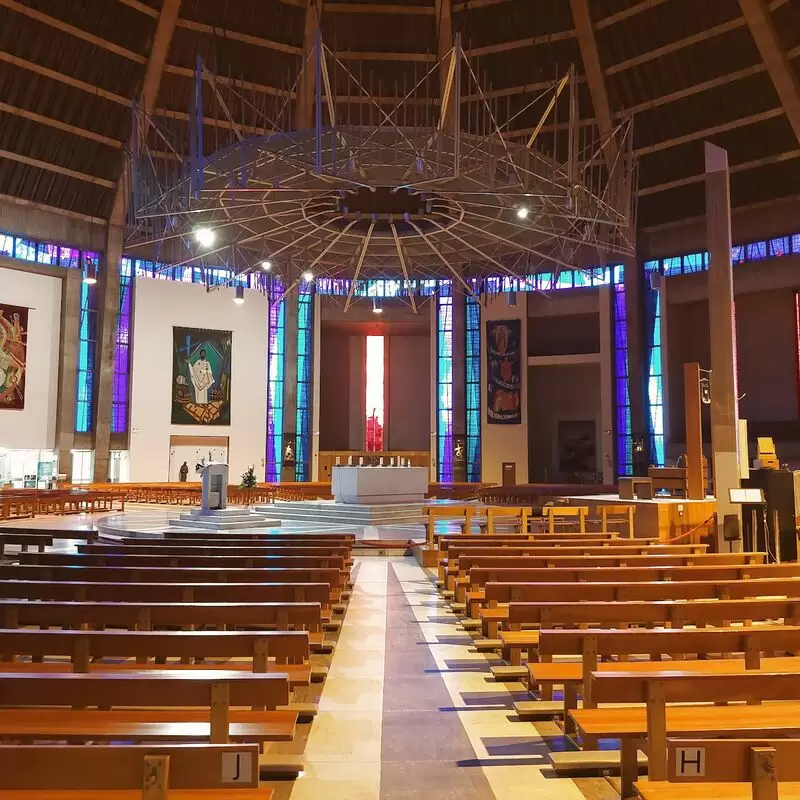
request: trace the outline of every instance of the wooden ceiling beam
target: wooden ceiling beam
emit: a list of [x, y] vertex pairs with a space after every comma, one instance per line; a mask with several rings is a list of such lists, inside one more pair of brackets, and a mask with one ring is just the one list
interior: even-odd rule
[[334, 3], [329, 6], [327, 10], [332, 13], [358, 13], [395, 15], [400, 14], [433, 16], [435, 13], [435, 9], [429, 6], [399, 5], [383, 5], [367, 3]]
[[0, 203], [8, 203], [25, 208], [34, 209], [45, 213], [58, 215], [100, 226], [106, 226], [106, 220], [101, 218], [43, 203], [5, 194], [0, 194]]
[[[757, 168], [800, 158], [800, 148], [790, 151], [736, 164], [730, 167], [730, 173], [735, 174]], [[689, 176], [668, 182], [640, 188], [637, 193], [638, 197], [648, 196], [695, 183], [702, 183], [705, 179], [705, 173]]]
[[57, 174], [73, 178], [102, 187], [111, 189], [115, 188], [115, 182], [79, 171], [70, 169], [50, 162], [26, 156], [6, 150], [0, 150], [0, 159], [8, 159], [28, 166], [45, 170]]
[[577, 32], [573, 29], [569, 29], [531, 37], [472, 48], [465, 51], [469, 57], [476, 57], [505, 52], [518, 49], [540, 45], [545, 45], [551, 43], [575, 38]]
[[800, 144], [800, 82], [791, 65], [789, 56], [780, 39], [769, 9], [763, 0], [739, 0], [739, 4], [747, 24], [780, 100], [784, 111], [793, 129], [795, 136]]
[[151, 17], [151, 18], [158, 19], [159, 15], [159, 10], [147, 5], [139, 0], [119, 0], [120, 3]]
[[2, 51], [0, 51], [0, 62], [8, 63], [71, 87], [124, 106], [130, 107], [133, 103], [129, 99], [72, 77]]
[[352, 51], [340, 51], [335, 53], [336, 57], [342, 61], [390, 61], [413, 62], [424, 62], [435, 63], [437, 59], [435, 54], [431, 53], [397, 52], [374, 52]]
[[305, 11], [301, 71], [297, 86], [297, 96], [295, 105], [294, 126], [297, 130], [307, 130], [311, 128], [314, 117], [314, 111], [317, 76], [317, 60], [314, 56], [317, 45], [323, 9], [322, 0], [308, 0]]
[[[237, 89], [257, 92], [275, 96], [284, 96], [294, 97], [295, 93], [292, 91], [250, 81], [240, 80], [219, 75], [215, 75], [214, 78], [217, 83]], [[165, 64], [163, 72], [194, 80], [196, 70], [171, 64]]]
[[144, 64], [148, 61], [146, 57], [103, 38], [90, 33], [14, 0], [0, 0], [0, 5], [29, 18], [100, 48], [117, 55], [140, 64]]
[[645, 11], [649, 10], [667, 1], [665, 0], [640, 0], [642, 1], [626, 9], [594, 22], [594, 28], [599, 31]]
[[613, 137], [614, 121], [599, 55], [587, 0], [570, 0], [570, 5], [577, 35], [584, 69], [601, 138], [606, 143], [603, 149], [603, 154], [609, 170], [613, 169], [619, 152], [616, 141]]
[[2, 102], [0, 102], [0, 112], [26, 119], [61, 131], [117, 149], [121, 149], [122, 145], [120, 141], [68, 123]]
[[209, 25], [191, 20], [179, 19], [177, 23], [178, 27], [196, 32], [207, 34], [223, 39], [227, 39], [296, 56], [302, 55], [302, 48], [267, 39], [262, 37]]

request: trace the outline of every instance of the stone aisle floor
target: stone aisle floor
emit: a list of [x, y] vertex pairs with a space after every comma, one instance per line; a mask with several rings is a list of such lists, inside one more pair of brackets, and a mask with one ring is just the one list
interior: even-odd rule
[[548, 767], [548, 743], [560, 747], [559, 731], [553, 723], [535, 725], [515, 719], [512, 702], [525, 694], [522, 684], [497, 684], [491, 678], [488, 658], [471, 650], [471, 640], [432, 586], [430, 577], [412, 558], [361, 558], [353, 592], [319, 703], [319, 713], [310, 730], [304, 753], [306, 771], [287, 794], [294, 800], [346, 799], [351, 800], [404, 800], [427, 795], [438, 800], [587, 800], [608, 800], [617, 796], [605, 780], [598, 778], [576, 780], [555, 777]]

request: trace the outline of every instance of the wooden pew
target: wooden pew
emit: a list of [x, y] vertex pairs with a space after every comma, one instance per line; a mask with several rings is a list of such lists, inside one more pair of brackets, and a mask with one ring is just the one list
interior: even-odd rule
[[[0, 673], [0, 738], [102, 741], [128, 741], [185, 739], [190, 730], [185, 726], [171, 730], [168, 722], [188, 720], [192, 727], [190, 738], [228, 744], [232, 734], [230, 727], [232, 705], [273, 711], [289, 703], [289, 686], [286, 676], [276, 673], [251, 673], [209, 669], [183, 672], [170, 670], [148, 672], [58, 673]], [[175, 712], [172, 719], [149, 709], [183, 709], [183, 707], [202, 707], [200, 714], [182, 710]], [[110, 719], [104, 719], [105, 711], [75, 712], [75, 707], [100, 709], [125, 708]], [[259, 741], [257, 727], [259, 717], [254, 717], [249, 741]], [[41, 708], [61, 708], [56, 716], [37, 713]], [[247, 715], [240, 714], [237, 719], [247, 719]], [[208, 725], [197, 724], [198, 718]]]
[[20, 554], [19, 563], [23, 565], [33, 564], [59, 566], [82, 566], [143, 568], [152, 567], [175, 567], [229, 569], [233, 568], [256, 569], [265, 568], [334, 569], [345, 573], [345, 559], [340, 556], [291, 556], [275, 555], [253, 556], [227, 556], [136, 554], [55, 553], [28, 553]]
[[[174, 745], [110, 745], [101, 747], [93, 745], [0, 745], [0, 792], [4, 800], [57, 800], [102, 798], [106, 799], [141, 798], [144, 785], [162, 784], [165, 798], [207, 798], [217, 800], [269, 800], [274, 793], [272, 789], [259, 789], [259, 747], [254, 744], [205, 744]], [[158, 776], [159, 780], [144, 782], [146, 777]]]
[[485, 594], [483, 587], [489, 583], [588, 583], [592, 582], [618, 584], [640, 582], [644, 583], [661, 582], [722, 582], [756, 580], [764, 578], [789, 578], [800, 577], [800, 565], [793, 563], [778, 564], [671, 566], [614, 567], [530, 568], [496, 568], [474, 567], [470, 570], [470, 588], [467, 598], [468, 604], [483, 602]]
[[583, 506], [560, 506], [543, 506], [542, 513], [547, 525], [548, 532], [552, 534], [556, 532], [557, 525], [561, 527], [577, 525], [579, 533], [586, 533], [586, 522], [590, 508]]
[[[184, 629], [206, 627], [252, 629], [271, 627], [281, 630], [304, 630], [315, 635], [322, 632], [322, 615], [320, 602], [208, 603], [177, 603], [101, 601], [87, 602], [41, 600], [34, 602], [23, 599], [0, 599], [0, 626], [6, 628], [33, 626], [77, 629], [86, 626], [96, 629], [115, 627], [131, 630], [152, 630], [162, 628]], [[314, 635], [309, 638], [313, 649]]]
[[800, 599], [756, 599], [750, 600], [677, 602], [673, 601], [605, 603], [580, 602], [576, 603], [509, 603], [505, 630], [498, 633], [504, 657], [511, 665], [520, 665], [521, 652], [538, 646], [539, 630], [521, 630], [525, 627], [537, 626], [550, 629], [557, 625], [567, 627], [595, 625], [606, 628], [625, 628], [635, 625], [683, 627], [687, 625], [728, 627], [733, 621], [748, 624], [757, 621], [784, 619], [788, 625], [800, 624]]
[[724, 800], [778, 800], [782, 798], [800, 798], [800, 739], [771, 739], [762, 737], [753, 739], [711, 739], [705, 738], [667, 739], [667, 781], [638, 781], [635, 787], [642, 800], [693, 800], [703, 798], [720, 798]]
[[330, 586], [332, 598], [338, 598], [344, 586], [341, 570], [333, 568], [267, 568], [255, 569], [233, 568], [220, 568], [118, 567], [23, 565], [2, 565], [0, 569], [0, 583], [6, 580], [25, 580], [103, 582], [119, 582], [192, 584], [217, 582], [248, 583], [326, 583]]
[[626, 537], [630, 539], [634, 539], [634, 524], [635, 506], [631, 505], [613, 504], [602, 504], [593, 507], [591, 513], [595, 514], [599, 514], [599, 519], [590, 517], [587, 519], [588, 525], [599, 525], [600, 530], [609, 530], [609, 524], [620, 526], [626, 530]]
[[[592, 737], [620, 738], [621, 742], [621, 797], [635, 797], [634, 785], [637, 775], [636, 750], [643, 747], [648, 753], [648, 780], [658, 782], [667, 780], [667, 735], [778, 736], [797, 732], [800, 709], [800, 671], [772, 672], [755, 669], [737, 674], [672, 672], [664, 671], [643, 674], [622, 670], [592, 673], [591, 683], [593, 703], [632, 703], [635, 707], [585, 708], [571, 712], [577, 727], [582, 734]], [[748, 705], [719, 705], [744, 700]], [[666, 706], [669, 703], [690, 703], [694, 705]], [[785, 701], [761, 705], [766, 701]]]
[[40, 581], [28, 580], [18, 581], [10, 579], [0, 581], [0, 598], [38, 600], [159, 603], [209, 603], [316, 602], [321, 603], [324, 615], [330, 607], [330, 585], [326, 583], [194, 583], [186, 584], [125, 581], [121, 582], [85, 581]]
[[[253, 672], [267, 672], [272, 659], [279, 665], [305, 665], [309, 658], [309, 637], [306, 631], [153, 631], [89, 630], [81, 631], [18, 629], [0, 629], [0, 652], [4, 661], [14, 663], [17, 656], [28, 656], [39, 662], [47, 656], [70, 657], [74, 672], [88, 672], [91, 663], [104, 658], [134, 658], [140, 666], [147, 664], [151, 658], [158, 659], [179, 658], [188, 663], [192, 658], [247, 659]], [[41, 665], [33, 663], [34, 670]]]
[[5, 546], [10, 545], [20, 546], [21, 552], [27, 552], [30, 546], [37, 547], [40, 553], [44, 552], [45, 548], [53, 546], [53, 536], [44, 533], [22, 532], [4, 532], [0, 534], [0, 558], [5, 557]]
[[[285, 533], [275, 534], [254, 531], [238, 530], [233, 534], [204, 531], [194, 534], [184, 530], [166, 530], [163, 535], [165, 539], [148, 539], [147, 543], [152, 544], [164, 541], [178, 539], [190, 541], [212, 541], [222, 544], [233, 541], [245, 540], [256, 541], [266, 541], [270, 543], [287, 543], [329, 544], [333, 543], [354, 545], [356, 539], [355, 534], [347, 533], [317, 533], [289, 534]], [[140, 538], [127, 537], [122, 539], [123, 543], [142, 543]]]
[[158, 545], [142, 544], [119, 545], [115, 544], [99, 544], [79, 545], [77, 551], [82, 554], [102, 555], [106, 554], [141, 555], [216, 556], [259, 556], [268, 555], [322, 557], [329, 556], [340, 557], [346, 560], [350, 558], [351, 550], [348, 546], [304, 546], [256, 544], [252, 546], [235, 547], [218, 545], [205, 546], [197, 545], [175, 545], [167, 543]]

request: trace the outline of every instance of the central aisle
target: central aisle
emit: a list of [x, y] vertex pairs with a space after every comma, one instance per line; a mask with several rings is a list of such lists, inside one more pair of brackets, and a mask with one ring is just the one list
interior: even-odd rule
[[354, 588], [304, 753], [306, 771], [291, 790], [291, 800], [409, 800], [427, 795], [438, 800], [580, 800], [615, 796], [603, 780], [594, 779], [586, 796], [571, 779], [557, 779], [548, 771], [547, 746], [532, 723], [516, 720], [512, 703], [525, 692], [521, 684], [497, 684], [491, 678], [488, 658], [471, 650], [471, 641], [414, 558], [361, 558], [354, 569]]

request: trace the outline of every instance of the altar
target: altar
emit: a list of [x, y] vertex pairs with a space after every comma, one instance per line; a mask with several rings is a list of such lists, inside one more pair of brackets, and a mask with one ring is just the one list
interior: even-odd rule
[[334, 466], [332, 470], [332, 493], [336, 503], [352, 505], [382, 505], [406, 503], [423, 504], [429, 485], [429, 471], [425, 467]]

